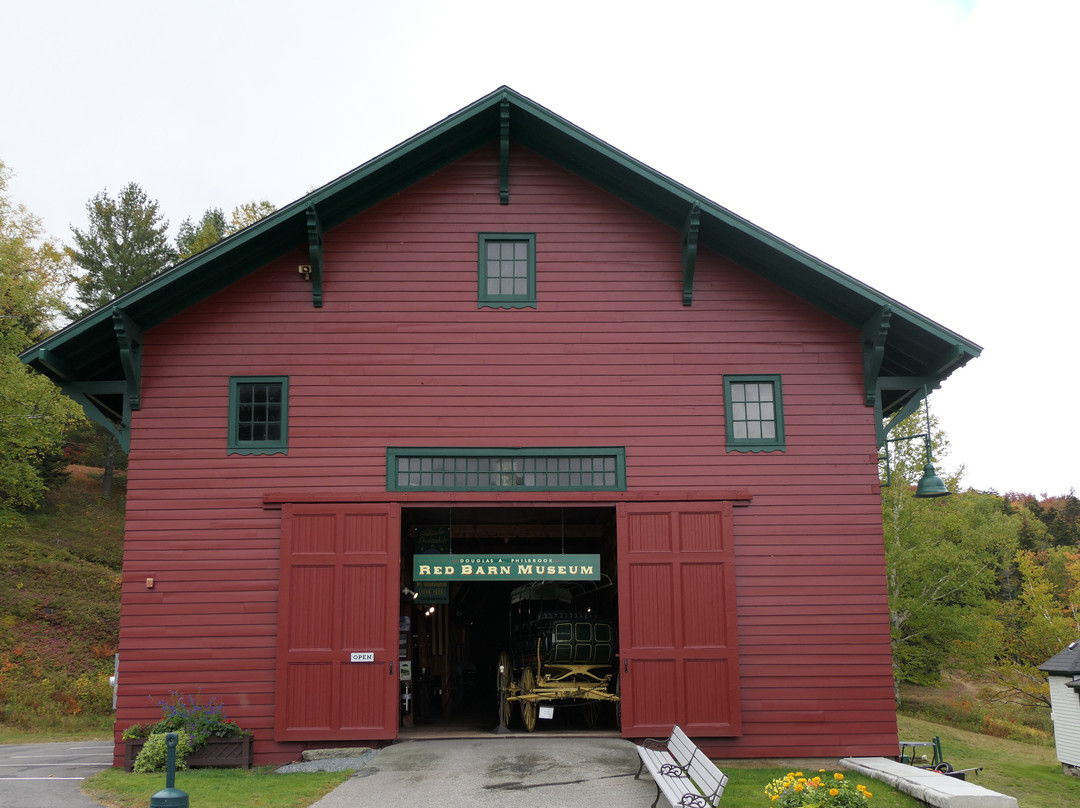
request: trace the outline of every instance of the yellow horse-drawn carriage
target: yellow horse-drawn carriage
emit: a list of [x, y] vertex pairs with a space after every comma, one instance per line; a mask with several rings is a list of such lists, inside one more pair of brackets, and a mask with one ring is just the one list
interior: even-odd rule
[[512, 719], [513, 705], [519, 705], [522, 722], [528, 732], [534, 731], [542, 704], [581, 707], [586, 727], [593, 728], [598, 725], [604, 704], [613, 704], [617, 722], [619, 697], [615, 657], [616, 639], [613, 625], [583, 608], [573, 609], [574, 592], [564, 584], [534, 583], [515, 589], [511, 595], [511, 616], [510, 649], [499, 653], [497, 668], [499, 724], [508, 728]]

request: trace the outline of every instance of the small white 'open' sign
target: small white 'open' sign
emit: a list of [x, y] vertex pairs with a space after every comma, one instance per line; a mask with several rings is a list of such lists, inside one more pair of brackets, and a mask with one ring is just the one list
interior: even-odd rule
[[350, 661], [354, 663], [370, 663], [375, 661], [374, 656], [374, 652], [352, 652], [350, 655]]

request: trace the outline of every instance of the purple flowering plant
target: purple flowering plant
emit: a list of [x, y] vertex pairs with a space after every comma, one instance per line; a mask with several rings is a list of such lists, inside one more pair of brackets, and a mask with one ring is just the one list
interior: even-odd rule
[[[209, 737], [229, 738], [249, 734], [233, 720], [229, 718], [222, 703], [215, 697], [205, 700], [195, 695], [184, 695], [174, 690], [167, 699], [158, 701], [162, 717], [157, 723], [149, 727], [139, 726], [146, 736], [162, 733], [184, 731], [190, 737], [192, 748], [197, 749], [204, 745]], [[125, 730], [124, 737], [133, 737]]]

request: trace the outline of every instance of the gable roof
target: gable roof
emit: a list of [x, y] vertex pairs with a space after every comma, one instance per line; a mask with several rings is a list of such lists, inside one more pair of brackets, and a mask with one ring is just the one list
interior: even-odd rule
[[126, 429], [125, 407], [138, 407], [138, 356], [142, 331], [155, 326], [293, 249], [309, 244], [309, 218], [324, 230], [338, 225], [485, 144], [508, 137], [683, 232], [696, 209], [696, 244], [707, 246], [863, 332], [867, 401], [881, 415], [905, 416], [917, 407], [927, 389], [936, 388], [945, 377], [981, 352], [980, 347], [634, 159], [509, 88], [503, 86], [446, 119], [125, 294], [21, 354], [22, 361], [53, 379], [100, 423]]
[[1080, 673], [1080, 639], [1071, 643], [1064, 649], [1037, 668], [1042, 671], [1054, 674], [1074, 676]]

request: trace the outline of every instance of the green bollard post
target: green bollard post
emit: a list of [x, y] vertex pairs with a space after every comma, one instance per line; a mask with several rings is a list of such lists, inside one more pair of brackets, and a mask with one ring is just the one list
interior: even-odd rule
[[186, 793], [174, 787], [175, 779], [176, 748], [179, 740], [177, 732], [166, 733], [167, 760], [166, 771], [166, 788], [154, 794], [150, 800], [150, 808], [189, 808], [189, 798]]

